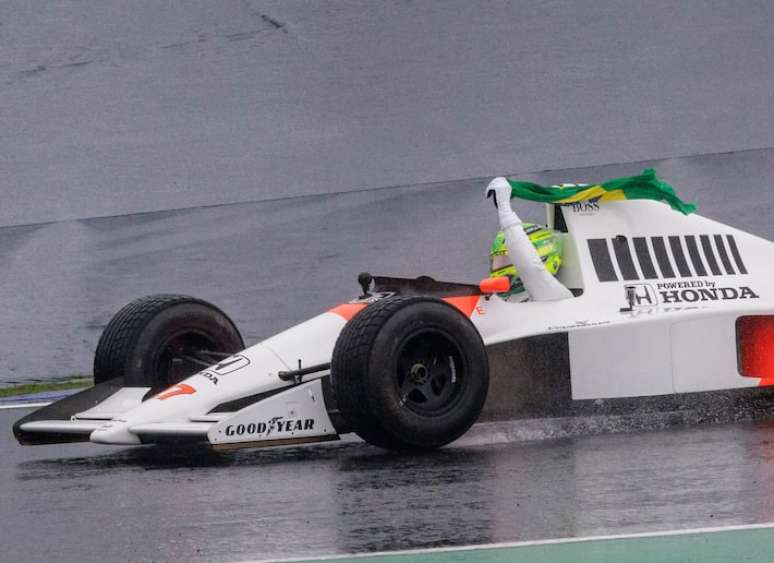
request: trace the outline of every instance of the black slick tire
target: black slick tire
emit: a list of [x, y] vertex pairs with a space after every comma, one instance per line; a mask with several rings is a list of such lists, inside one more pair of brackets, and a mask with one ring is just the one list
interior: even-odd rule
[[151, 387], [153, 391], [166, 388], [218, 361], [222, 358], [244, 349], [244, 343], [234, 323], [218, 308], [205, 301], [184, 295], [150, 295], [136, 300], [123, 307], [112, 319], [103, 331], [96, 350], [94, 364], [94, 382], [98, 384], [116, 377], [123, 377], [125, 386]]
[[424, 450], [438, 448], [458, 438], [476, 421], [485, 403], [488, 387], [488, 363], [486, 351], [477, 329], [458, 309], [439, 299], [420, 296], [386, 298], [369, 305], [345, 326], [336, 343], [331, 363], [331, 380], [338, 408], [356, 433], [371, 444], [390, 449]]

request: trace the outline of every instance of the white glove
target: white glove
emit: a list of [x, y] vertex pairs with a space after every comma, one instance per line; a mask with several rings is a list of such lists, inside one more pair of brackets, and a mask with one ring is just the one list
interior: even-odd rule
[[498, 212], [498, 216], [501, 228], [504, 230], [511, 226], [522, 224], [521, 220], [511, 208], [511, 196], [512, 192], [511, 187], [505, 177], [497, 177], [490, 182], [486, 189], [486, 198], [493, 197]]

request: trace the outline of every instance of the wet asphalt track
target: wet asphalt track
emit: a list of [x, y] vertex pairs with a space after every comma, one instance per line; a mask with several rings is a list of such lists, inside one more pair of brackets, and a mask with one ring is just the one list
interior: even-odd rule
[[[584, 437], [544, 443], [449, 447], [431, 454], [406, 456], [388, 453], [361, 443], [216, 454], [203, 450], [173, 452], [159, 447], [123, 449], [90, 445], [18, 447], [6, 433], [0, 434], [0, 473], [2, 480], [3, 561], [234, 561], [569, 537], [577, 537], [771, 522], [774, 517], [774, 425], [746, 423], [655, 432]], [[7, 428], [18, 412], [0, 411], [0, 424]]]

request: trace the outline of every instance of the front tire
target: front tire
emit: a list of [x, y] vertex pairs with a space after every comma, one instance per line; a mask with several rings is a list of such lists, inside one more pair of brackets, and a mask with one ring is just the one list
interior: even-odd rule
[[151, 387], [153, 391], [164, 389], [217, 362], [221, 359], [244, 349], [244, 343], [234, 323], [219, 309], [206, 301], [182, 295], [153, 295], [138, 299], [122, 308], [112, 319], [103, 332], [96, 349], [94, 365], [94, 383], [98, 384], [116, 377], [123, 377], [125, 386]]
[[488, 388], [488, 362], [485, 348], [478, 332], [471, 322], [455, 308], [442, 300], [426, 297], [398, 297], [378, 301], [368, 306], [345, 326], [337, 341], [332, 357], [331, 378], [338, 408], [357, 434], [370, 443], [389, 449], [434, 449], [453, 441], [467, 431], [477, 419], [484, 405]]

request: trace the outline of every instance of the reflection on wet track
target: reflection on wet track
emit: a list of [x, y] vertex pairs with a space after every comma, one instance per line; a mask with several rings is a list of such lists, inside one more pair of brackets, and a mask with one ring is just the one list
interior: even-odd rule
[[[361, 443], [352, 443], [216, 454], [206, 449], [173, 450], [157, 447], [122, 449], [87, 445], [20, 447], [5, 433], [0, 444], [0, 466], [4, 475], [2, 517], [9, 542], [1, 559], [10, 561], [67, 560], [226, 560], [274, 558], [623, 533], [769, 522], [774, 521], [774, 426], [763, 422], [728, 426], [705, 426], [660, 432], [606, 435], [537, 443], [448, 448], [426, 455], [391, 454]], [[7, 428], [18, 413], [0, 412], [0, 424]]]

